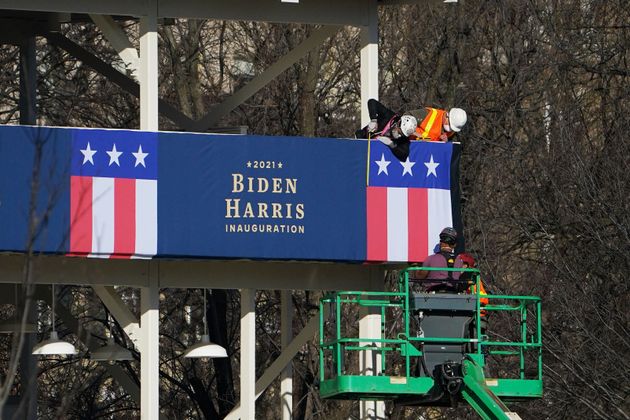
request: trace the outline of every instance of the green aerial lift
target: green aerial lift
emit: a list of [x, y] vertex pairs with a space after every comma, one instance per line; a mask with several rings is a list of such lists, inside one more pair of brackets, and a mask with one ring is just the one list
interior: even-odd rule
[[[462, 287], [475, 283], [479, 292], [479, 270], [411, 267], [401, 271], [395, 292], [373, 292], [347, 291], [328, 294], [320, 301], [320, 392], [324, 399], [392, 400], [399, 405], [450, 406], [465, 401], [484, 419], [519, 419], [518, 414], [509, 411], [505, 402], [542, 398], [541, 298], [531, 296], [481, 295], [457, 289], [442, 293], [416, 291], [422, 288], [413, 278], [413, 272], [418, 270], [462, 272]], [[357, 322], [361, 308], [381, 315], [381, 339], [358, 337]], [[361, 374], [358, 361], [361, 354], [370, 358], [377, 367], [376, 375]], [[501, 377], [486, 377], [485, 371], [497, 370], [492, 363], [500, 363]], [[482, 304], [481, 298], [488, 298], [488, 304]], [[485, 331], [486, 318], [491, 326]]]

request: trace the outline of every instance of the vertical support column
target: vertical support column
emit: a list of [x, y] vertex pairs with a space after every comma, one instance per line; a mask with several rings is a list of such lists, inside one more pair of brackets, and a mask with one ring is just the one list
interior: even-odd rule
[[36, 92], [37, 82], [35, 37], [26, 37], [20, 46], [19, 81], [19, 102], [20, 124], [25, 125], [36, 125]]
[[[376, 0], [372, 0], [369, 4], [369, 25], [361, 28], [362, 45], [361, 54], [361, 125], [365, 126], [370, 119], [366, 104], [369, 98], [379, 99], [378, 80], [378, 17]], [[359, 337], [364, 338], [381, 338], [380, 324], [381, 320], [380, 312], [372, 308], [363, 310], [360, 314], [361, 318], [359, 322]], [[378, 375], [380, 371], [380, 354], [373, 351], [361, 351], [359, 365], [362, 375]], [[385, 418], [385, 406], [383, 401], [360, 401], [360, 419], [380, 419]], [[361, 345], [369, 344], [362, 341]]]
[[140, 18], [140, 126], [141, 130], [156, 131], [158, 130], [158, 56], [157, 12], [156, 0], [152, 0], [151, 14]]
[[365, 126], [370, 120], [366, 104], [369, 98], [379, 99], [378, 78], [378, 22], [377, 5], [376, 0], [372, 0], [369, 4], [369, 25], [361, 28], [361, 44], [362, 42], [360, 75], [361, 83], [361, 125]]
[[256, 381], [255, 366], [256, 339], [255, 332], [255, 289], [242, 289], [241, 294], [241, 341], [240, 364], [240, 419], [255, 419], [255, 404], [256, 398], [255, 385]]
[[[281, 293], [281, 342], [282, 350], [285, 350], [293, 338], [292, 323], [292, 314], [293, 310], [292, 299], [292, 292], [284, 289]], [[282, 372], [280, 377], [281, 385], [281, 405], [282, 420], [291, 420], [293, 411], [292, 403], [293, 395], [292, 362], [289, 362]]]
[[[382, 337], [381, 332], [381, 317], [380, 308], [370, 307], [368, 308], [361, 308], [359, 326], [359, 337], [363, 339], [368, 338], [380, 339]], [[373, 376], [381, 374], [381, 355], [378, 351], [366, 350], [360, 352], [359, 366], [361, 375]], [[360, 418], [364, 420], [385, 419], [385, 405], [383, 401], [361, 401], [359, 405], [360, 413]], [[371, 345], [375, 347], [381, 347], [381, 343], [360, 342], [362, 346]]]
[[[37, 338], [35, 334], [25, 333], [23, 339], [24, 341], [20, 358], [20, 364], [21, 400], [19, 408], [19, 414], [23, 420], [37, 420], [37, 394], [38, 390], [37, 371], [37, 362], [36, 357], [31, 354]], [[20, 319], [24, 310], [28, 310], [27, 323], [35, 325], [37, 321], [37, 312], [34, 300], [26, 300], [23, 292], [20, 293], [21, 299], [18, 299], [16, 310], [20, 316], [16, 319]]]
[[[37, 76], [36, 49], [36, 37], [27, 37], [22, 40], [20, 47], [19, 76], [19, 112], [21, 125], [36, 125], [37, 120], [36, 107]], [[22, 401], [20, 405], [22, 410], [20, 414], [24, 419], [37, 419], [37, 360], [31, 353], [37, 337], [33, 334], [24, 334], [24, 342], [20, 356], [21, 396]], [[35, 303], [32, 299], [27, 302], [23, 300], [21, 305], [15, 304], [29, 311], [27, 322], [35, 324], [36, 320], [36, 310]], [[19, 294], [24, 298], [24, 292]]]
[[146, 420], [154, 420], [159, 418], [160, 411], [159, 408], [159, 286], [157, 277], [151, 273], [148, 287], [141, 287], [140, 344], [141, 359], [140, 376], [141, 400], [141, 419]]

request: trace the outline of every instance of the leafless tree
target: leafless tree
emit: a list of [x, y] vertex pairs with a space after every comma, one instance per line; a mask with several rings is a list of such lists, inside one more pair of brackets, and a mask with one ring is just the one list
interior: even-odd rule
[[[518, 404], [515, 408], [523, 418], [583, 418], [620, 419], [630, 417], [630, 333], [628, 275], [630, 271], [630, 146], [629, 11], [624, 0], [571, 2], [532, 0], [483, 1], [469, 0], [452, 7], [424, 4], [380, 8], [380, 99], [396, 111], [425, 105], [466, 108], [470, 123], [459, 136], [464, 148], [462, 166], [463, 216], [468, 249], [478, 257], [484, 277], [493, 293], [542, 295], [546, 395], [541, 401]], [[313, 29], [302, 25], [178, 20], [160, 29], [160, 95], [191, 118], [200, 117], [308, 36]], [[359, 36], [356, 28], [346, 28], [323, 44], [220, 121], [220, 125], [247, 125], [251, 133], [348, 137], [359, 124]], [[238, 295], [231, 291], [214, 291], [207, 317], [223, 335], [211, 338], [229, 348], [230, 361], [198, 362], [179, 359], [178, 355], [199, 333], [199, 309], [189, 309], [193, 322], [186, 321], [187, 308], [200, 308], [200, 291], [165, 289], [161, 311], [169, 316], [161, 331], [163, 410], [168, 414], [189, 413], [190, 417], [220, 418], [232, 409], [239, 396], [232, 377], [238, 377]], [[39, 113], [42, 123], [52, 125], [137, 128], [138, 100], [63, 51], [39, 39]], [[44, 363], [40, 379], [53, 385], [41, 397], [40, 408], [52, 418], [62, 395], [79, 404], [66, 404], [70, 417], [83, 418], [132, 416], [139, 408], [112, 383], [102, 369], [75, 363], [76, 374], [68, 379], [70, 363]], [[347, 418], [357, 410], [356, 403], [322, 401], [317, 390], [318, 359], [314, 340], [294, 360], [296, 418]], [[257, 299], [260, 370], [279, 354], [279, 296], [262, 290]], [[0, 51], [0, 121], [11, 124], [17, 120], [17, 48], [7, 48]], [[65, 26], [63, 33], [109, 63], [120, 60], [93, 24]], [[389, 409], [393, 418], [473, 418], [470, 409]], [[65, 303], [86, 325], [99, 322], [103, 333], [104, 308], [94, 303], [84, 317], [76, 302], [90, 301], [88, 291], [78, 288]], [[318, 294], [296, 291], [294, 324], [297, 330], [315, 313]], [[278, 383], [274, 383], [260, 398], [257, 409], [262, 417], [278, 417]], [[124, 26], [133, 41], [137, 42], [136, 22]], [[137, 380], [137, 363], [124, 366], [129, 375]], [[171, 121], [161, 119], [162, 129], [176, 128]], [[124, 344], [124, 333], [115, 335]], [[3, 357], [8, 360], [9, 343]]]

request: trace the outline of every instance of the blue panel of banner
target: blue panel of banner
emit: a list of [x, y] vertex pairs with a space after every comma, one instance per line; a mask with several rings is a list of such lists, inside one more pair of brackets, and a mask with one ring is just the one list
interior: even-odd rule
[[[93, 257], [128, 258], [150, 258], [154, 257], [334, 261], [413, 261], [423, 258], [438, 238], [422, 239], [431, 246], [415, 247], [413, 236], [407, 235], [408, 249], [421, 249], [404, 255], [394, 248], [391, 253], [368, 255], [368, 236], [378, 242], [382, 231], [389, 230], [390, 240], [406, 226], [431, 234], [435, 229], [418, 227], [417, 218], [424, 218], [424, 225], [435, 219], [436, 211], [446, 212], [453, 224], [460, 225], [456, 181], [459, 148], [450, 143], [438, 144], [413, 142], [409, 162], [399, 162], [383, 144], [373, 141], [321, 138], [231, 135], [18, 126], [1, 126], [0, 134], [0, 251], [26, 252], [31, 249], [36, 252]], [[405, 210], [406, 223], [390, 224], [387, 214], [368, 209], [370, 205], [388, 209], [390, 218], [397, 214], [398, 201], [380, 202], [368, 198], [368, 179], [375, 197], [389, 194], [399, 200], [401, 191], [408, 191], [409, 209], [420, 197], [427, 201], [419, 212]], [[443, 197], [436, 210], [432, 210], [433, 197]]]

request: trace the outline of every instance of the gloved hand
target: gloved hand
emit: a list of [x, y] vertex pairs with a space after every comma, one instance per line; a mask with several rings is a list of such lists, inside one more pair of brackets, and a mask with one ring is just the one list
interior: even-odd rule
[[394, 143], [389, 137], [383, 136], [378, 136], [377, 139], [384, 144], [392, 148], [396, 145]]
[[378, 128], [377, 120], [376, 119], [372, 119], [368, 124], [367, 126], [368, 132], [372, 133], [375, 132]]

